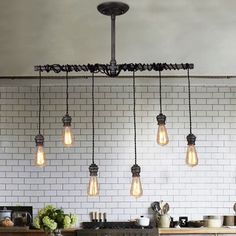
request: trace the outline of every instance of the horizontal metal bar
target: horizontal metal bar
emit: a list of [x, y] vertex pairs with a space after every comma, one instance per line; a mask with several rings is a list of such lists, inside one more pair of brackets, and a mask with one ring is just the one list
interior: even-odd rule
[[[216, 76], [206, 75], [190, 75], [191, 78], [196, 79], [236, 79], [236, 75], [220, 75]], [[38, 75], [34, 76], [0, 76], [0, 81], [2, 78], [2, 80], [6, 79], [13, 80], [30, 79], [28, 80], [38, 79]], [[167, 78], [174, 79], [184, 78], [187, 76], [185, 75], [163, 75], [162, 78], [167, 79]], [[91, 79], [91, 76], [81, 75], [72, 75], [68, 77], [71, 79]], [[137, 75], [134, 77], [142, 79], [149, 79], [156, 78], [159, 76], [157, 75]], [[52, 76], [42, 76], [43, 79], [65, 79], [65, 76], [54, 75]], [[133, 78], [133, 76], [132, 75], [128, 75], [126, 76], [120, 76], [116, 79], [126, 79]], [[100, 79], [98, 78], [104, 79], [108, 77], [104, 75], [95, 75], [94, 77], [98, 79]]]
[[192, 69], [194, 68], [194, 64], [190, 63], [172, 64], [162, 63], [153, 63], [149, 64], [137, 63], [130, 63], [128, 64], [118, 64], [114, 65], [106, 64], [98, 64], [76, 65], [70, 65], [68, 64], [64, 65], [56, 64], [38, 65], [34, 66], [34, 70], [36, 71], [47, 72], [51, 72], [51, 71], [56, 73], [65, 72], [84, 72], [97, 73], [101, 73], [105, 74], [110, 77], [117, 77], [121, 71], [127, 72], [126, 71], [132, 72], [135, 71], [152, 71], [173, 70], [183, 70]]

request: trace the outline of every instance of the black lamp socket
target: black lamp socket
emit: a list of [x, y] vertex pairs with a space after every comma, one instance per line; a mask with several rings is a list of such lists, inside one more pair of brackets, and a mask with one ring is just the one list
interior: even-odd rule
[[157, 119], [158, 125], [164, 124], [165, 125], [166, 120], [166, 116], [164, 114], [160, 113], [156, 118]]
[[41, 144], [41, 147], [44, 143], [44, 138], [42, 134], [39, 134], [35, 136], [35, 140], [36, 146], [40, 146]]
[[62, 119], [63, 124], [64, 128], [66, 126], [71, 126], [71, 122], [72, 120], [71, 116], [68, 115], [70, 114], [66, 114]]
[[190, 133], [186, 138], [187, 138], [188, 145], [195, 145], [196, 137], [194, 134]]
[[94, 163], [92, 163], [89, 167], [90, 176], [97, 176], [98, 170], [99, 169], [97, 165]]
[[140, 175], [141, 169], [139, 165], [135, 164], [131, 167], [132, 178], [133, 177], [139, 177]]

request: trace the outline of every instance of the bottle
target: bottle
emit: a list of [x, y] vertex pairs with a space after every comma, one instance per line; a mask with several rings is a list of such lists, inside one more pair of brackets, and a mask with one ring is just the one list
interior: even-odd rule
[[100, 213], [99, 211], [99, 222], [102, 222], [102, 217], [103, 219], [102, 215], [101, 211]]
[[104, 223], [105, 222], [107, 222], [106, 213], [104, 211], [103, 216]]

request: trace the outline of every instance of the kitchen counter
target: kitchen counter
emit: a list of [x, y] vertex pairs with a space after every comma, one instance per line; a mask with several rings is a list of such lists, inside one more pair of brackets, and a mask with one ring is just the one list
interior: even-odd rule
[[159, 228], [159, 234], [164, 235], [183, 235], [190, 234], [188, 235], [195, 234], [212, 234], [216, 235], [221, 234], [225, 235], [230, 234], [236, 234], [236, 228], [229, 228], [225, 227], [217, 228], [211, 228], [201, 227], [199, 228]]
[[[154, 231], [156, 236], [158, 236], [158, 231], [160, 235], [180, 235], [178, 236], [185, 235], [193, 235], [197, 236], [197, 235], [222, 236], [229, 236], [236, 235], [236, 228], [228, 228], [224, 227], [220, 228], [210, 228], [203, 227], [199, 228], [159, 228], [157, 233], [154, 228], [150, 235], [154, 235]], [[26, 229], [23, 227], [0, 227], [0, 236], [45, 236], [44, 232], [40, 230], [36, 230]], [[105, 231], [110, 231], [110, 235], [112, 235], [112, 230], [103, 230], [105, 229], [99, 230], [78, 230], [78, 228], [73, 228], [71, 229], [63, 230], [62, 233], [63, 236], [76, 236], [76, 231], [78, 231], [78, 235], [84, 235], [84, 231], [89, 231], [85, 233], [91, 232], [90, 233], [86, 235], [93, 235], [94, 232], [97, 236], [99, 231], [102, 235]], [[137, 233], [139, 230], [142, 236], [142, 229], [126, 229], [128, 230], [123, 230], [129, 232], [129, 235], [133, 235], [130, 233], [132, 232], [136, 235], [140, 235]], [[143, 233], [145, 231], [145, 235], [147, 235], [147, 232], [144, 229]], [[120, 234], [122, 230], [115, 230], [114, 231], [114, 232], [116, 231], [120, 231]]]

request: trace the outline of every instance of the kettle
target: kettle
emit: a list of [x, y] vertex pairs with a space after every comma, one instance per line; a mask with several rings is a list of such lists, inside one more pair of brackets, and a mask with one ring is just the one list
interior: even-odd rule
[[28, 226], [32, 224], [32, 217], [30, 213], [26, 211], [14, 211], [12, 214], [12, 220], [15, 226]]

